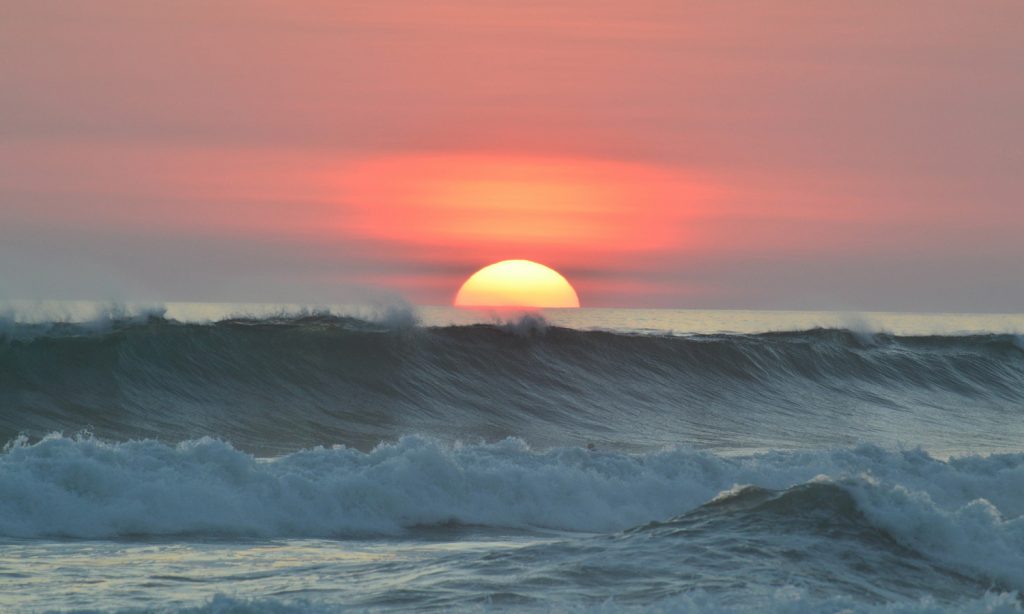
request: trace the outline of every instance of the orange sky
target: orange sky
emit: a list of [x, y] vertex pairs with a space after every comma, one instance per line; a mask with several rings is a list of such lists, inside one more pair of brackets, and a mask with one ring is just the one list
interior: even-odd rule
[[1024, 5], [1016, 2], [656, 2], [460, 2], [312, 2], [301, 8], [286, 2], [33, 2], [5, 8], [0, 33], [5, 58], [0, 72], [0, 298], [58, 298], [338, 302], [398, 295], [419, 303], [445, 304], [469, 273], [497, 259], [528, 258], [556, 267], [575, 284], [584, 305], [1015, 311], [1024, 300], [1024, 204], [1024, 75]]

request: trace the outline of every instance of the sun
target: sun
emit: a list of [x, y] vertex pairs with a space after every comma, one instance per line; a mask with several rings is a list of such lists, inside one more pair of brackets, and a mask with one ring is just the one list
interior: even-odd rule
[[547, 266], [528, 260], [506, 260], [481, 268], [463, 283], [454, 300], [454, 305], [458, 307], [519, 307], [542, 308], [578, 308], [580, 304], [577, 293], [565, 277]]

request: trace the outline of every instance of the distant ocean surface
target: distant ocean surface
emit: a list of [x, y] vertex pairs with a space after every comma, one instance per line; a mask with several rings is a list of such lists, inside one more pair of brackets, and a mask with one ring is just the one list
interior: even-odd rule
[[80, 303], [0, 303], [0, 474], [0, 611], [305, 612], [347, 609], [731, 612], [1021, 612], [1024, 583], [1024, 315], [920, 314], [595, 309], [495, 313], [436, 307], [165, 304], [153, 306]]

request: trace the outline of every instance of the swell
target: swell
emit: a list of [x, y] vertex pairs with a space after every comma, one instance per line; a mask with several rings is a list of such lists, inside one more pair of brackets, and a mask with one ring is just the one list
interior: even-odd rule
[[86, 429], [111, 439], [155, 437], [174, 441], [208, 435], [227, 438], [244, 449], [274, 454], [317, 444], [343, 443], [365, 449], [411, 431], [460, 439], [522, 437], [539, 446], [592, 443], [633, 449], [678, 442], [723, 449], [839, 446], [863, 440], [887, 443], [903, 440], [908, 431], [939, 447], [945, 442], [990, 450], [1018, 446], [1022, 433], [1016, 418], [1024, 404], [1024, 350], [1015, 335], [904, 337], [829, 329], [749, 335], [658, 336], [562, 329], [528, 318], [513, 326], [482, 325], [436, 328], [382, 325], [351, 318], [315, 315], [306, 317], [224, 321], [208, 324], [182, 323], [157, 317], [113, 321], [102, 327], [72, 324], [8, 325], [0, 338], [0, 439]]

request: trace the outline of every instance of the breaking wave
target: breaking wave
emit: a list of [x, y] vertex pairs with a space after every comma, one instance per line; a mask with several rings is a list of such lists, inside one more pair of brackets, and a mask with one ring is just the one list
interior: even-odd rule
[[420, 328], [408, 318], [392, 317], [379, 322], [320, 314], [196, 324], [167, 320], [159, 311], [87, 324], [7, 322], [0, 330], [0, 441], [26, 434], [35, 440], [56, 429], [70, 434], [85, 429], [108, 439], [152, 438], [173, 441], [209, 436], [223, 437], [243, 449], [273, 456], [315, 445], [340, 443], [366, 450], [407, 433], [421, 433], [454, 441], [521, 437], [536, 447], [595, 444], [637, 450], [682, 442], [723, 451], [900, 442], [913, 432], [913, 443], [941, 449], [1015, 449], [1022, 436], [1019, 417], [1024, 403], [1024, 348], [1019, 337], [1008, 334], [953, 336], [899, 336], [828, 329], [746, 335], [732, 334], [679, 336], [627, 334], [559, 328], [533, 317], [509, 324]]
[[[69, 438], [54, 435], [34, 444], [19, 440], [9, 445], [0, 459], [0, 537], [127, 538], [161, 536], [240, 537], [344, 537], [402, 535], [437, 527], [483, 527], [583, 533], [600, 542], [600, 551], [684, 565], [677, 544], [723, 556], [740, 537], [746, 549], [762, 544], [761, 558], [781, 557], [804, 541], [827, 545], [829, 563], [852, 560], [907, 582], [917, 574], [938, 585], [933, 576], [954, 568], [983, 587], [1024, 590], [1024, 455], [971, 456], [941, 461], [920, 450], [893, 451], [871, 446], [826, 451], [774, 453], [728, 458], [685, 448], [633, 455], [574, 448], [533, 451], [520, 440], [453, 446], [414, 436], [364, 452], [344, 447], [308, 449], [272, 460], [261, 460], [218, 440], [204, 439], [170, 445], [154, 441], [105, 443], [89, 437]], [[526, 551], [515, 556], [557, 560], [551, 549], [581, 547], [578, 542], [540, 545], [545, 557]], [[819, 567], [812, 547], [803, 552], [809, 571]], [[895, 574], [884, 565], [908, 566]], [[714, 568], [705, 557], [697, 568]], [[880, 591], [885, 579], [872, 581]]]

